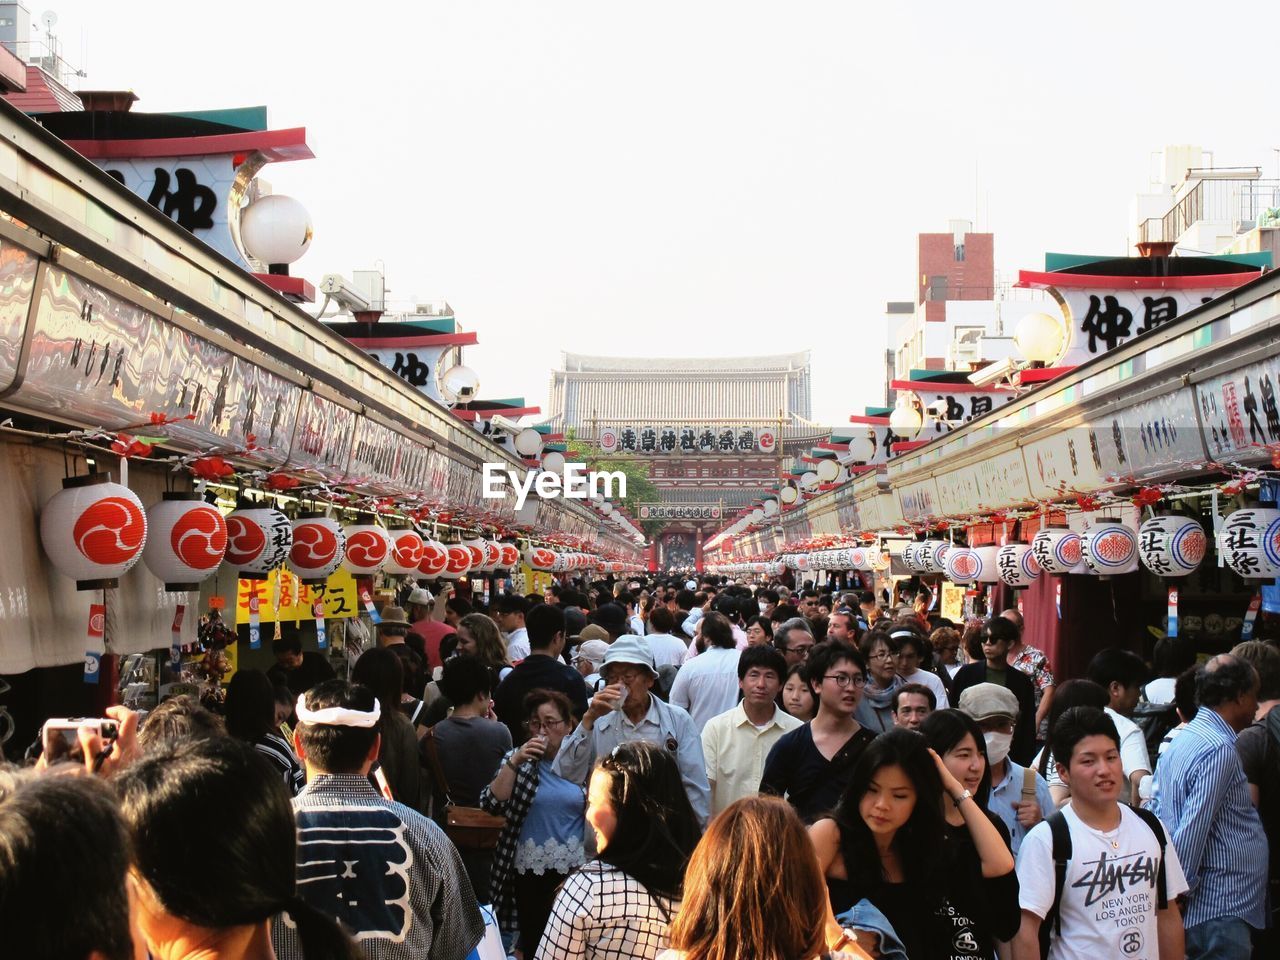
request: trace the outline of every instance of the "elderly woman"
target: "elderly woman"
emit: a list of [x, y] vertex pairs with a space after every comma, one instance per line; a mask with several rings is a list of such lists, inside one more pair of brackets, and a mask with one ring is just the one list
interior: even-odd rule
[[582, 786], [556, 775], [551, 765], [563, 740], [573, 726], [571, 701], [560, 691], [536, 688], [524, 697], [525, 728], [531, 736], [522, 746], [506, 754], [494, 778], [480, 794], [480, 805], [490, 813], [505, 815], [507, 820], [495, 851], [489, 885], [502, 929], [518, 933], [518, 945], [523, 956], [532, 959], [549, 916], [556, 891], [572, 871], [586, 861], [584, 848], [586, 795]]

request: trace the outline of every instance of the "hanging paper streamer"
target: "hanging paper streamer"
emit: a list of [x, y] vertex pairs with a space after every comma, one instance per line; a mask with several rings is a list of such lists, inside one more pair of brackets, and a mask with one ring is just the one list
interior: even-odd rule
[[255, 594], [249, 598], [249, 629], [250, 649], [261, 649], [260, 613], [260, 598]]
[[181, 638], [181, 629], [185, 613], [185, 604], [178, 604], [175, 608], [175, 615], [172, 623], [171, 638], [171, 661], [175, 669], [180, 668], [182, 655]]
[[1171, 638], [1176, 638], [1178, 635], [1178, 590], [1175, 586], [1168, 589], [1168, 609], [1167, 613], [1168, 619], [1167, 635]]
[[1062, 595], [1062, 581], [1058, 580], [1055, 585], [1055, 603], [1058, 621], [1062, 619], [1061, 595]]
[[322, 650], [327, 649], [328, 645], [324, 613], [325, 613], [325, 607], [323, 599], [318, 599], [313, 605], [313, 614], [315, 621], [318, 648]]
[[1251, 600], [1242, 625], [1241, 632], [1241, 640], [1246, 641], [1252, 639], [1254, 632], [1256, 618], [1261, 605], [1261, 597], [1260, 593], [1255, 593]]
[[361, 586], [359, 595], [364, 608], [374, 624], [377, 625], [381, 623], [381, 618], [374, 605], [369, 587]]
[[105, 604], [91, 604], [87, 629], [87, 643], [84, 668], [84, 683], [96, 685], [99, 681], [102, 655], [104, 651], [105, 621]]

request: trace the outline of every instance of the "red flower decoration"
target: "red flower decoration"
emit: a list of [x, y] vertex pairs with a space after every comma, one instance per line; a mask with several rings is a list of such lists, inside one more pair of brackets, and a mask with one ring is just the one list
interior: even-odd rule
[[301, 484], [301, 481], [294, 477], [280, 473], [274, 473], [267, 476], [265, 482], [266, 488], [274, 492], [282, 492], [295, 489]]
[[1132, 504], [1140, 508], [1153, 506], [1163, 498], [1163, 494], [1158, 488], [1150, 487], [1143, 487], [1131, 499]]
[[117, 438], [111, 445], [112, 452], [124, 458], [141, 457], [149, 456], [153, 451], [153, 445], [137, 439], [127, 434], [119, 434]]
[[1100, 506], [1100, 501], [1096, 498], [1081, 494], [1076, 497], [1076, 502], [1080, 509], [1086, 511], [1096, 511]]
[[199, 479], [209, 481], [221, 479], [234, 475], [236, 469], [222, 457], [214, 455], [197, 459], [190, 464], [191, 472]]

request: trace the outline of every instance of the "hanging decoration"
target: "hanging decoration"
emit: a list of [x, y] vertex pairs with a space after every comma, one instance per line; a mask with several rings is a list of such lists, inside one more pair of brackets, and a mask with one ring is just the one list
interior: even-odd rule
[[463, 542], [470, 555], [469, 571], [473, 572], [483, 572], [486, 559], [485, 541], [474, 539]]
[[518, 546], [512, 543], [501, 543], [501, 553], [500, 568], [510, 570], [518, 566], [520, 561], [520, 552]]
[[546, 572], [551, 571], [556, 562], [557, 556], [554, 551], [544, 547], [536, 547], [531, 545], [525, 552], [525, 561], [533, 570]]
[[924, 541], [917, 555], [926, 573], [940, 573], [944, 572], [945, 557], [951, 546], [950, 542], [943, 540], [932, 539]]
[[1055, 574], [1063, 574], [1075, 572], [1084, 572], [1080, 535], [1064, 524], [1050, 524], [1037, 532], [1031, 543], [1031, 550], [1040, 568], [1045, 572]]
[[292, 526], [287, 516], [278, 510], [270, 507], [245, 506], [237, 509], [226, 517], [228, 541], [224, 562], [236, 571], [240, 579], [266, 580], [271, 570], [281, 565], [289, 554], [292, 543]]
[[228, 535], [226, 523], [220, 511], [194, 492], [165, 492], [161, 500], [146, 510], [148, 535], [142, 558], [149, 571], [162, 582], [167, 592], [184, 592], [198, 589], [201, 582], [214, 574], [222, 562], [228, 545]]
[[392, 538], [382, 526], [374, 523], [367, 522], [346, 526], [343, 530], [345, 542], [341, 567], [354, 576], [361, 577], [371, 576], [383, 569], [391, 558], [393, 543]]
[[1137, 569], [1137, 533], [1120, 520], [1112, 518], [1098, 518], [1081, 537], [1081, 551], [1083, 559], [1091, 571], [1101, 576], [1109, 576], [1131, 572]]
[[412, 575], [417, 573], [425, 551], [424, 539], [414, 530], [399, 529], [390, 532], [391, 544], [390, 554], [383, 568], [386, 573], [397, 576]]
[[1252, 506], [1232, 513], [1223, 522], [1219, 542], [1219, 548], [1225, 561], [1237, 574], [1246, 579], [1270, 579], [1280, 576], [1280, 510], [1270, 507]]
[[486, 572], [492, 572], [498, 569], [502, 558], [502, 544], [496, 541], [484, 541], [485, 562], [482, 569]]
[[[422, 577], [433, 578], [458, 579], [461, 574], [456, 577], [445, 576], [449, 565], [449, 548], [443, 543], [434, 539], [424, 540], [424, 549], [416, 573]], [[471, 552], [467, 551], [468, 562]]]
[[64, 479], [61, 490], [46, 503], [40, 518], [40, 534], [45, 551], [58, 571], [76, 581], [78, 591], [115, 588], [120, 576], [131, 568], [141, 557], [147, 536], [147, 520], [141, 501], [129, 488], [111, 481], [105, 472]]
[[944, 557], [944, 569], [949, 580], [960, 585], [967, 585], [976, 582], [981, 565], [978, 557], [974, 550], [967, 547], [953, 546]]
[[1169, 515], [1153, 517], [1142, 524], [1138, 534], [1138, 554], [1143, 565], [1157, 575], [1164, 577], [1177, 577], [1186, 576], [1198, 568], [1206, 553], [1207, 541], [1203, 528], [1196, 520], [1183, 516]]
[[978, 562], [978, 571], [974, 581], [981, 583], [996, 583], [1000, 581], [1000, 574], [998, 564], [998, 557], [999, 547], [992, 545], [971, 548]]
[[471, 568], [472, 558], [471, 551], [462, 543], [448, 545], [446, 549], [447, 555], [447, 561], [444, 569], [439, 575], [442, 579], [457, 580], [465, 576]]
[[1011, 543], [998, 548], [996, 562], [1000, 579], [1010, 587], [1019, 588], [1029, 587], [1041, 575], [1041, 569], [1033, 553], [1028, 545], [1019, 543]]
[[287, 563], [290, 569], [298, 575], [302, 583], [312, 585], [325, 583], [330, 574], [336, 571], [344, 559], [345, 538], [341, 525], [335, 520], [320, 513], [303, 513], [293, 523], [293, 538]]

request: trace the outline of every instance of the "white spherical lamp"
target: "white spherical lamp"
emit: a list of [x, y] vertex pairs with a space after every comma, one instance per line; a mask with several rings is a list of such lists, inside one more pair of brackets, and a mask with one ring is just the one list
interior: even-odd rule
[[841, 465], [834, 459], [824, 459], [818, 465], [817, 472], [819, 480], [823, 483], [830, 483], [835, 481], [838, 477], [841, 471]]
[[919, 431], [924, 423], [921, 413], [906, 395], [900, 395], [897, 400], [889, 419], [889, 426], [895, 435], [913, 438]]
[[771, 517], [776, 516], [779, 510], [779, 505], [777, 500], [771, 499], [763, 501], [763, 512], [766, 517]]
[[542, 466], [545, 471], [558, 474], [562, 472], [566, 462], [563, 454], [554, 450], [547, 453], [542, 460]]
[[782, 503], [789, 505], [793, 504], [798, 500], [799, 492], [795, 486], [791, 484], [787, 484], [780, 489], [779, 493], [779, 497]]
[[818, 485], [818, 476], [816, 472], [812, 471], [808, 471], [803, 474], [800, 479], [801, 487], [806, 490], [812, 490]]
[[1058, 360], [1064, 351], [1066, 344], [1065, 326], [1061, 319], [1046, 313], [1037, 312], [1024, 315], [1018, 322], [1015, 328], [1013, 339], [1018, 350], [1028, 361], [1050, 365]]
[[515, 450], [523, 457], [534, 457], [541, 451], [543, 444], [542, 434], [531, 428], [527, 428], [517, 433], [514, 439]]
[[244, 249], [252, 258], [269, 265], [294, 263], [307, 252], [313, 237], [313, 229], [310, 215], [298, 200], [284, 195], [269, 195], [260, 198], [243, 210], [240, 217], [240, 233]]
[[450, 404], [471, 402], [477, 398], [480, 385], [478, 375], [470, 368], [463, 365], [456, 365], [443, 372], [440, 376], [439, 386], [442, 397]]

